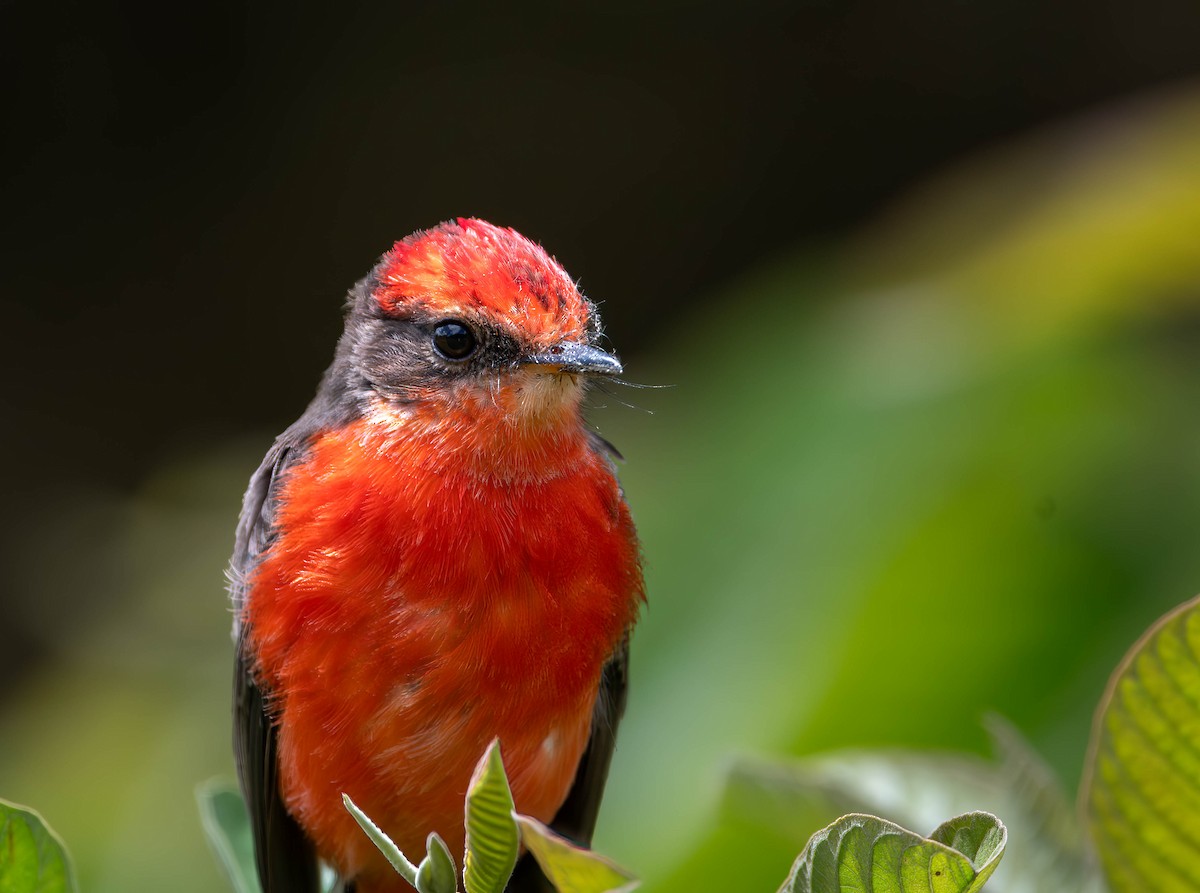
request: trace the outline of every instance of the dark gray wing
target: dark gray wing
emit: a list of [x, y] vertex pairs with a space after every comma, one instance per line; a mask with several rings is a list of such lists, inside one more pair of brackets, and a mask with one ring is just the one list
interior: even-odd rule
[[[628, 662], [628, 638], [605, 666], [602, 673], [590, 737], [566, 799], [550, 825], [557, 832], [583, 846], [590, 846], [615, 744], [619, 722], [624, 713], [627, 696]], [[554, 889], [542, 874], [532, 856], [526, 853], [519, 861], [506, 893], [553, 893]]]
[[290, 430], [278, 439], [252, 478], [243, 505], [230, 572], [230, 589], [235, 611], [236, 658], [234, 680], [234, 748], [240, 785], [247, 805], [254, 841], [257, 869], [263, 893], [316, 893], [319, 889], [319, 868], [313, 845], [285, 807], [279, 790], [277, 770], [277, 729], [270, 713], [269, 698], [254, 677], [252, 662], [244, 650], [239, 615], [245, 595], [247, 580], [262, 552], [268, 548], [273, 537], [274, 487], [299, 450], [298, 438]]

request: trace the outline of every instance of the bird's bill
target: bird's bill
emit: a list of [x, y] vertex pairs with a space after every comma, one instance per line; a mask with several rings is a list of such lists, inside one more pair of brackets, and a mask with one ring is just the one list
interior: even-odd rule
[[551, 373], [561, 372], [606, 375], [620, 375], [623, 370], [622, 364], [616, 356], [591, 346], [572, 342], [564, 342], [545, 352], [524, 356], [521, 364], [532, 367], [536, 370]]

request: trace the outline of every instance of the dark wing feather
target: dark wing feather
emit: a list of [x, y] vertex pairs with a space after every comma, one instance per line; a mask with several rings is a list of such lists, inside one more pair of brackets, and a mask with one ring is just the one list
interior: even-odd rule
[[[615, 745], [619, 722], [624, 713], [627, 696], [628, 662], [628, 642], [627, 638], [605, 667], [602, 673], [589, 741], [566, 799], [550, 825], [554, 830], [582, 846], [590, 846]], [[519, 861], [506, 893], [554, 893], [554, 888], [541, 872], [532, 856], [527, 853]]]
[[247, 806], [254, 838], [257, 870], [263, 893], [317, 893], [319, 880], [319, 870], [313, 848], [300, 827], [287, 811], [279, 793], [277, 774], [277, 734], [266, 707], [263, 694], [239, 650], [234, 681], [235, 743], [239, 778]]
[[258, 558], [273, 539], [274, 486], [296, 452], [288, 432], [278, 440], [251, 480], [239, 522], [230, 577], [236, 621], [237, 647], [234, 684], [234, 747], [240, 783], [250, 817], [259, 879], [264, 893], [316, 893], [319, 888], [319, 869], [314, 848], [285, 806], [279, 790], [277, 772], [277, 730], [270, 713], [268, 698], [254, 677], [251, 659], [244, 651], [239, 613], [245, 596], [246, 582]]
[[628, 645], [626, 640], [603, 670], [594, 714], [591, 735], [567, 797], [551, 824], [555, 830], [579, 844], [590, 845], [615, 745], [618, 726], [625, 709], [627, 695]]

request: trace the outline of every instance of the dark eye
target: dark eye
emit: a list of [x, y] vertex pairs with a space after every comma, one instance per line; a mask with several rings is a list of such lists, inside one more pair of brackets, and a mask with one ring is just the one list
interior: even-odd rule
[[446, 320], [439, 323], [435, 328], [433, 334], [433, 344], [438, 353], [447, 359], [458, 361], [465, 360], [475, 352], [478, 346], [477, 340], [472, 330], [465, 324], [456, 320]]

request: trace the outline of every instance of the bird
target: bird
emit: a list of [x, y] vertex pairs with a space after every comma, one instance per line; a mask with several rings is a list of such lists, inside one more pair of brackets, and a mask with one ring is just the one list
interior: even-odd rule
[[[622, 364], [605, 344], [598, 308], [542, 247], [513, 229], [461, 216], [397, 241], [347, 295], [343, 333], [311, 404], [273, 443], [245, 491], [228, 577], [234, 617], [234, 752], [254, 839], [256, 867], [264, 893], [317, 891], [321, 862], [335, 869], [345, 891], [381, 893], [408, 889], [342, 805], [344, 792], [408, 854], [422, 854], [428, 833], [440, 833], [452, 852], [462, 852], [464, 798], [474, 767], [494, 738], [499, 740], [516, 808], [586, 847], [591, 840], [626, 698], [630, 636], [645, 600], [641, 547], [615, 468], [619, 454], [584, 418], [588, 386], [623, 373]], [[525, 855], [515, 877], [538, 877]]]

